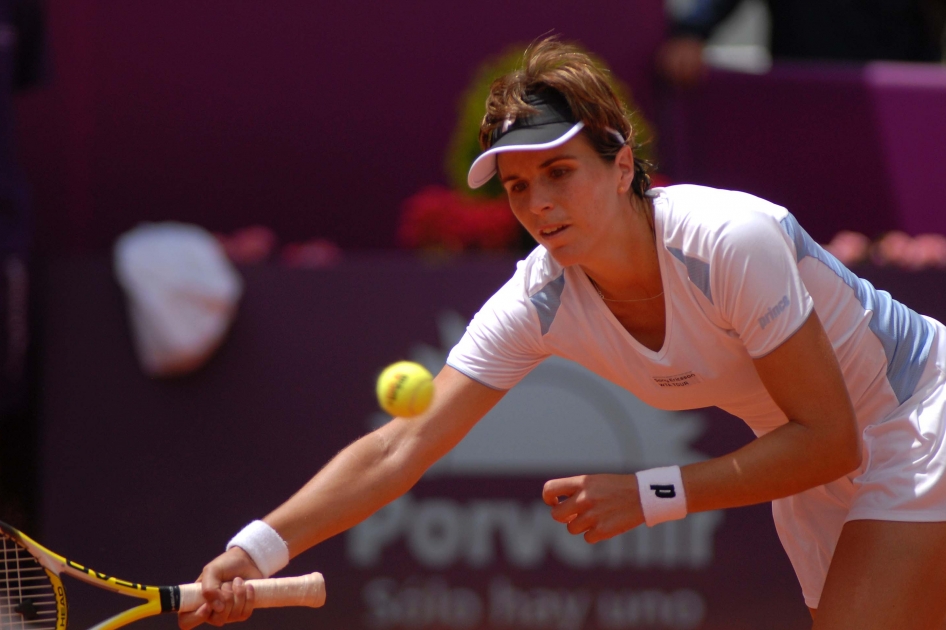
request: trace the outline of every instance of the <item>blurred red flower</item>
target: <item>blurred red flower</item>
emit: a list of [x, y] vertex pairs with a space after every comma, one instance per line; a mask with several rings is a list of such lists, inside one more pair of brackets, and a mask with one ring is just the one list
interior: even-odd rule
[[240, 229], [230, 234], [218, 234], [214, 235], [223, 247], [225, 252], [232, 262], [239, 264], [252, 264], [261, 262], [269, 258], [275, 248], [278, 239], [275, 234], [270, 228], [259, 225], [255, 225]]
[[874, 263], [881, 266], [891, 265], [904, 269], [913, 271], [931, 268], [946, 268], [946, 236], [938, 234], [923, 234], [913, 237], [901, 231], [895, 230], [887, 233], [875, 243], [872, 249], [872, 258]]
[[324, 238], [317, 238], [303, 243], [290, 243], [285, 245], [280, 252], [281, 262], [288, 267], [295, 268], [324, 268], [336, 265], [342, 259], [342, 250], [334, 243]]
[[824, 245], [824, 249], [833, 255], [843, 264], [849, 267], [860, 263], [866, 260], [869, 254], [870, 240], [866, 235], [857, 232], [844, 230], [837, 233], [829, 244]]
[[397, 241], [400, 246], [408, 248], [439, 249], [456, 252], [467, 250], [500, 250], [513, 248], [518, 244], [521, 234], [519, 225], [512, 213], [505, 198], [495, 199], [472, 197], [441, 186], [428, 186], [403, 202], [397, 232]]

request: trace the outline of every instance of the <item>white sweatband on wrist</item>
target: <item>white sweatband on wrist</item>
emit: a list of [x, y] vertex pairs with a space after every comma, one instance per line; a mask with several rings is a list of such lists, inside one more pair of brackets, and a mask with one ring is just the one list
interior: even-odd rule
[[240, 547], [248, 554], [264, 577], [269, 577], [286, 566], [289, 561], [289, 554], [288, 545], [271, 526], [260, 520], [255, 520], [245, 527], [227, 543], [227, 550], [235, 546]]
[[668, 521], [681, 519], [685, 517], [687, 513], [686, 500], [680, 466], [670, 466], [641, 471], [636, 474], [642, 508], [646, 524], [650, 527]]

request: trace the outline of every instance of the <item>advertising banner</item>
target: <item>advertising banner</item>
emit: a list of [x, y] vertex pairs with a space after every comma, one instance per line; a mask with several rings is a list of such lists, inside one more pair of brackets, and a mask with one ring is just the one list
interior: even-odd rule
[[[106, 260], [65, 260], [50, 266], [44, 278], [41, 531], [31, 532], [39, 542], [76, 561], [117, 577], [154, 585], [192, 581], [238, 529], [281, 504], [348, 443], [389, 420], [374, 399], [374, 379], [387, 363], [410, 358], [437, 372], [475, 310], [512, 274], [515, 261], [507, 256], [432, 260], [399, 256], [363, 256], [323, 270], [289, 270], [267, 265], [242, 269], [247, 288], [235, 325], [218, 354], [200, 371], [180, 379], [156, 380], [143, 375], [135, 360], [122, 297]], [[774, 531], [769, 504], [695, 515], [652, 528], [642, 527], [591, 546], [551, 519], [540, 492], [548, 479], [591, 473], [621, 474], [664, 464], [684, 464], [726, 454], [753, 439], [745, 424], [715, 408], [671, 413], [650, 408], [629, 393], [567, 361], [551, 358], [540, 364], [407, 493], [354, 528], [293, 559], [283, 575], [320, 571], [326, 576], [328, 601], [321, 610], [259, 610], [243, 628], [321, 628], [331, 630], [654, 630], [799, 630], [811, 626], [795, 577]], [[946, 317], [942, 272], [909, 273], [864, 269], [870, 279], [925, 315]], [[87, 627], [127, 605], [110, 594], [92, 593], [70, 608], [70, 625]], [[175, 628], [173, 617], [141, 621], [136, 628]], [[666, 385], [686, 387], [686, 374]]]

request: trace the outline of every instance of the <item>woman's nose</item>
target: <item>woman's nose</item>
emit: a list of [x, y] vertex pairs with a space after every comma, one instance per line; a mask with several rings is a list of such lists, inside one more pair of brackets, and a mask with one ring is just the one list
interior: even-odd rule
[[552, 208], [553, 204], [549, 195], [539, 187], [533, 187], [529, 200], [529, 211], [538, 215]]

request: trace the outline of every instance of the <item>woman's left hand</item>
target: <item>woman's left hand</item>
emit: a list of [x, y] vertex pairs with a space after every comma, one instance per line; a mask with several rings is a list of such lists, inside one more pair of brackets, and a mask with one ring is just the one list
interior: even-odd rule
[[630, 530], [644, 523], [644, 519], [639, 497], [637, 481], [635, 475], [597, 474], [550, 480], [543, 487], [543, 501], [551, 507], [551, 515], [557, 521], [567, 524], [568, 531], [573, 534], [584, 534], [585, 541], [592, 543], [607, 539]]

